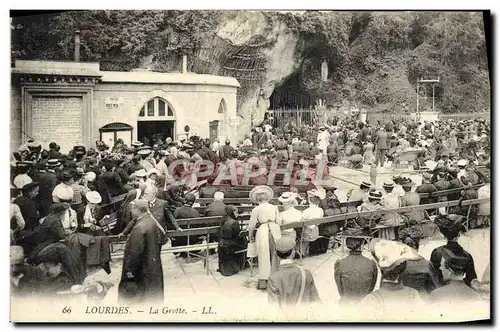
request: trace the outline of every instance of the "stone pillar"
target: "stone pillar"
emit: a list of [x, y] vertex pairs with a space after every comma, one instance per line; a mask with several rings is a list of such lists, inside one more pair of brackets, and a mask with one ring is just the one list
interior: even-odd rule
[[182, 73], [185, 74], [187, 73], [187, 55], [183, 55], [182, 60]]

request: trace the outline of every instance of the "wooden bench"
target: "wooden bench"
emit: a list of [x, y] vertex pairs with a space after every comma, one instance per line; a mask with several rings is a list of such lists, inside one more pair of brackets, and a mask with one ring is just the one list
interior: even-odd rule
[[125, 194], [127, 193], [123, 194], [113, 197], [109, 203], [104, 204], [100, 204], [99, 206], [101, 209], [113, 207], [115, 211], [116, 210], [120, 207], [119, 206], [125, 198], [127, 194]]
[[[209, 217], [205, 218], [181, 219], [176, 220], [181, 228], [183, 228], [183, 231], [169, 230], [165, 234], [170, 238], [187, 236], [187, 245], [178, 246], [167, 248], [162, 248], [161, 253], [171, 253], [186, 252], [188, 256], [187, 259], [188, 263], [191, 256], [200, 257], [204, 259], [204, 265], [209, 275], [209, 260], [210, 250], [218, 247], [218, 242], [210, 242], [210, 235], [219, 234], [222, 217]], [[205, 243], [190, 244], [190, 240], [192, 236], [199, 236], [203, 234], [203, 240]], [[126, 240], [119, 239], [117, 235], [108, 237], [110, 243], [116, 243], [125, 242]], [[123, 253], [112, 252], [112, 257], [122, 257]], [[200, 251], [205, 250], [204, 256], [192, 252], [194, 251]], [[191, 227], [198, 225], [208, 225], [203, 227]]]

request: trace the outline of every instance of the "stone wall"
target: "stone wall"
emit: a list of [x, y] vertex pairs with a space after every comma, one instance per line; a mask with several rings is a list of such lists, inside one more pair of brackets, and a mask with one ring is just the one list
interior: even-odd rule
[[35, 140], [47, 143], [56, 142], [60, 145], [62, 151], [70, 151], [74, 145], [82, 144], [83, 140], [83, 101], [81, 97], [68, 97], [45, 96], [41, 97], [33, 97], [32, 102], [32, 136]]
[[12, 84], [11, 88], [10, 101], [11, 114], [10, 119], [10, 145], [11, 151], [16, 151], [20, 147], [22, 139], [21, 132], [22, 103], [21, 94], [21, 90], [19, 85]]

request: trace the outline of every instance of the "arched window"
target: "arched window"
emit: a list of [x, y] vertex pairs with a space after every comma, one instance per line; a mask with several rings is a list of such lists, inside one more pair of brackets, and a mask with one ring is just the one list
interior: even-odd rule
[[221, 99], [220, 104], [219, 102], [218, 113], [221, 114], [222, 114], [226, 112], [226, 103], [224, 99]]
[[144, 104], [139, 113], [139, 121], [143, 121], [166, 120], [175, 120], [174, 117], [175, 117], [174, 112], [171, 106], [168, 102], [161, 98], [155, 97]]

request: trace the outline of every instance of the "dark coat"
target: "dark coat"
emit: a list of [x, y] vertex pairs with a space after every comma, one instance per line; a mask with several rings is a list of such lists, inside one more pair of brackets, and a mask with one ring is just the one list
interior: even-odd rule
[[122, 274], [118, 290], [120, 301], [124, 301], [141, 302], [146, 300], [149, 302], [163, 301], [164, 295], [163, 272], [161, 258], [161, 247], [164, 240], [164, 235], [153, 219], [146, 214], [135, 225], [127, 241], [125, 248], [123, 262]]
[[[437, 190], [436, 186], [430, 183], [425, 183], [418, 186], [415, 191], [417, 193], [426, 193], [431, 194], [437, 191]], [[434, 200], [429, 198], [421, 198], [420, 200], [420, 204], [429, 204], [433, 202], [434, 202]]]
[[157, 198], [153, 204], [154, 205], [150, 206], [150, 210], [152, 214], [161, 225], [165, 228], [166, 228], [166, 201], [161, 199]]
[[443, 250], [446, 249], [450, 250], [452, 253], [458, 256], [467, 258], [467, 262], [465, 266], [465, 276], [464, 280], [467, 285], [470, 286], [472, 280], [476, 279], [477, 275], [475, 269], [473, 257], [456, 242], [450, 241], [445, 245], [437, 248], [432, 251], [430, 259], [430, 264], [432, 264], [437, 274], [440, 285], [444, 285], [442, 273], [440, 269], [441, 264], [441, 260], [443, 256]]
[[129, 224], [131, 219], [129, 207], [128, 207], [131, 202], [136, 199], [137, 193], [137, 189], [131, 189], [127, 194], [122, 202], [118, 211], [117, 212], [117, 223], [116, 228], [119, 232], [125, 229], [125, 227]]
[[40, 203], [40, 216], [42, 217], [46, 216], [49, 212], [49, 208], [53, 203], [52, 197], [52, 193], [54, 189], [58, 183], [57, 175], [51, 172], [47, 172], [40, 178], [39, 189], [39, 195], [38, 195]]
[[106, 171], [101, 177], [104, 182], [107, 186], [111, 196], [116, 196], [120, 194], [121, 194], [122, 188], [123, 186], [122, 181], [119, 175], [115, 172], [110, 171]]
[[29, 231], [34, 230], [39, 224], [39, 213], [36, 204], [34, 200], [25, 196], [18, 196], [14, 201], [19, 207], [24, 220], [25, 220], [25, 226], [24, 230]]
[[402, 274], [400, 278], [404, 286], [410, 287], [416, 290], [420, 293], [429, 293], [438, 287], [439, 283], [436, 271], [434, 268], [426, 259], [422, 258], [421, 260], [415, 261], [407, 261], [405, 270]]
[[205, 215], [206, 217], [217, 216], [225, 216], [226, 214], [226, 204], [225, 204], [221, 201], [214, 201], [208, 205], [205, 211]]
[[177, 208], [174, 213], [174, 218], [179, 219], [184, 219], [199, 218], [200, 216], [199, 212], [197, 210], [190, 206], [183, 206]]
[[374, 290], [377, 279], [378, 271], [376, 263], [372, 260], [361, 255], [361, 252], [352, 250], [348, 256], [335, 262], [334, 269], [334, 275], [341, 300], [348, 300], [359, 301]]
[[31, 255], [33, 256], [37, 254], [41, 250], [50, 244], [57, 243], [61, 240], [65, 239], [66, 236], [64, 230], [60, 217], [56, 215], [51, 214], [46, 217], [44, 221], [40, 226], [38, 231], [36, 235], [36, 246]]
[[232, 146], [228, 145], [223, 145], [221, 149], [221, 158], [222, 160], [226, 160], [231, 158], [231, 155], [234, 149]]

